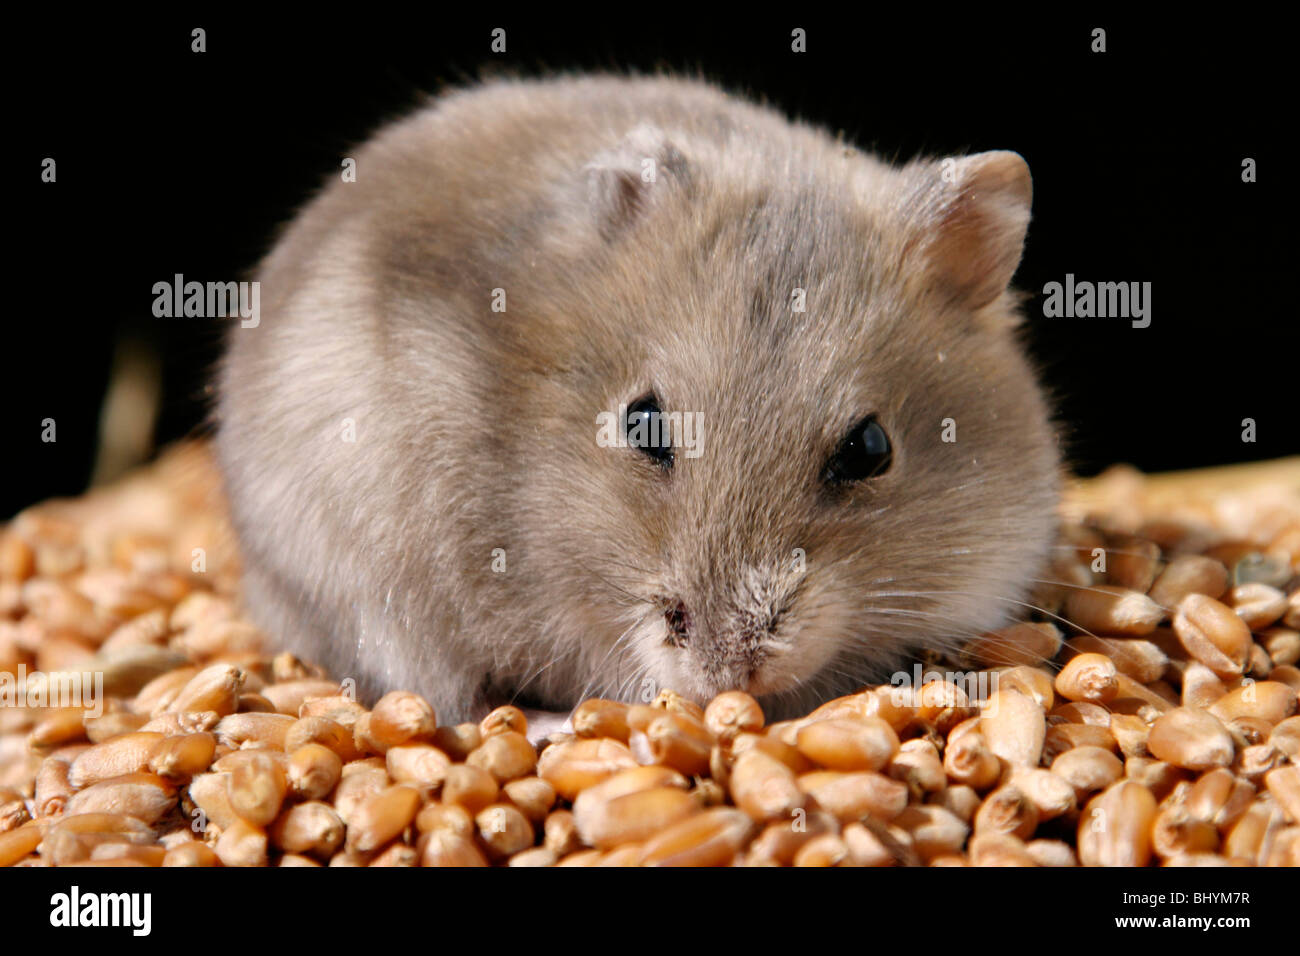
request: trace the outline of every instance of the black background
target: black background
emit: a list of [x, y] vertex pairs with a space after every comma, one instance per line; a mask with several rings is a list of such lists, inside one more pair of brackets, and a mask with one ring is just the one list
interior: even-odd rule
[[[123, 334], [154, 341], [164, 357], [165, 399], [157, 436], [160, 444], [199, 428], [207, 412], [206, 384], [222, 333], [219, 321], [152, 318], [152, 285], [178, 273], [202, 281], [245, 277], [294, 210], [377, 124], [418, 104], [423, 93], [501, 69], [530, 73], [574, 68], [691, 70], [838, 130], [891, 158], [1007, 147], [1025, 155], [1035, 175], [1035, 217], [1017, 285], [1034, 292], [1071, 271], [1079, 280], [1152, 282], [1153, 325], [1134, 330], [1126, 320], [1043, 319], [1040, 298], [1029, 304], [1028, 341], [1057, 400], [1074, 467], [1085, 475], [1120, 460], [1154, 471], [1274, 457], [1300, 450], [1294, 418], [1298, 340], [1293, 299], [1295, 159], [1280, 146], [1295, 118], [1285, 29], [1253, 9], [1239, 17], [1169, 22], [1122, 14], [954, 15], [927, 4], [908, 14], [745, 10], [727, 15], [622, 3], [584, 12], [456, 12], [436, 7], [390, 10], [369, 6], [276, 19], [267, 12], [124, 14], [95, 20], [51, 5], [9, 36], [10, 55], [22, 58], [7, 91], [14, 137], [6, 151], [10, 252], [0, 415], [0, 518], [49, 495], [78, 493], [90, 477], [100, 405], [115, 344]], [[490, 31], [507, 28], [508, 54], [489, 53]], [[40, 163], [48, 155], [58, 162], [57, 184], [40, 182]], [[808, 53], [790, 52], [790, 29], [807, 29]], [[1090, 53], [1091, 29], [1107, 28], [1107, 53]], [[1241, 183], [1242, 158], [1258, 160], [1259, 182]], [[207, 53], [189, 51], [194, 26], [207, 29]], [[57, 420], [58, 443], [41, 443], [41, 421]], [[1241, 442], [1241, 420], [1258, 421], [1257, 443]]]

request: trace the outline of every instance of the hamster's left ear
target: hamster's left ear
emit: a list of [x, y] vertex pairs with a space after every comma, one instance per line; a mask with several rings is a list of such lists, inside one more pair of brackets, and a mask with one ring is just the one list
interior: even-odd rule
[[922, 245], [930, 276], [948, 288], [968, 309], [980, 309], [997, 299], [1006, 289], [1019, 264], [1030, 217], [1033, 184], [1027, 164], [1017, 152], [991, 151], [924, 164], [920, 173], [930, 181], [924, 183], [925, 234]]
[[[643, 123], [629, 131], [618, 144], [596, 156], [584, 169], [587, 189], [587, 202], [601, 236], [612, 239], [645, 216], [656, 199], [656, 194], [677, 185], [689, 183], [691, 166], [682, 154], [657, 126]], [[676, 181], [663, 184], [664, 179]]]

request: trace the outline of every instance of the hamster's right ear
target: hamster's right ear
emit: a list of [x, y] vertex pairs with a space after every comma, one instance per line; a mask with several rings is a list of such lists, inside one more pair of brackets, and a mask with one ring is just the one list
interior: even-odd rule
[[688, 161], [657, 126], [643, 124], [631, 130], [617, 146], [598, 155], [584, 169], [586, 180], [586, 200], [598, 230], [605, 239], [612, 239], [644, 216], [660, 191], [689, 183], [690, 170]]
[[1030, 216], [1032, 182], [1028, 166], [1022, 157], [1011, 151], [992, 151], [926, 164], [921, 174], [925, 177], [921, 244], [928, 272], [970, 309], [979, 309], [994, 301], [1006, 290], [1020, 262]]

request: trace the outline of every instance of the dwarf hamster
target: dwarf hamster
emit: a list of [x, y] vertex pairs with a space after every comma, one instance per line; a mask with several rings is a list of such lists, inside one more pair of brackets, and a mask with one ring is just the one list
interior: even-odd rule
[[563, 712], [587, 695], [638, 700], [666, 687], [700, 701], [733, 687], [755, 694], [773, 719], [884, 677], [914, 654], [1002, 625], [1017, 611], [1052, 544], [1061, 465], [1047, 402], [1017, 339], [1017, 298], [1007, 287], [1019, 262], [1030, 214], [1031, 178], [1020, 155], [1003, 151], [890, 166], [830, 135], [693, 79], [581, 76], [492, 82], [449, 93], [377, 133], [289, 225], [259, 269], [261, 317], [254, 327], [232, 327], [219, 378], [217, 450], [245, 563], [245, 601], [253, 617], [288, 648], [354, 681], [364, 696], [402, 687], [424, 693], [443, 721], [473, 719], [503, 700]]

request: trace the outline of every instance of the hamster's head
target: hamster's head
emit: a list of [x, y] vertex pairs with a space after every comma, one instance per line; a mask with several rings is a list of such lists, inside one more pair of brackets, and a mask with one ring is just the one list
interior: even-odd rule
[[1053, 539], [1060, 464], [1048, 408], [1017, 338], [1017, 305], [1007, 286], [1019, 262], [1029, 216], [1031, 186], [1027, 166], [1016, 153], [994, 152], [891, 169], [856, 151], [805, 144], [781, 166], [768, 157], [737, 159], [705, 143], [675, 142], [644, 126], [589, 165], [564, 238], [568, 252], [546, 325], [562, 331], [537, 383], [535, 419], [572, 434], [532, 460], [531, 507], [551, 513], [552, 589], [588, 642], [584, 691], [628, 698], [667, 687], [702, 701], [728, 688], [746, 689], [774, 716], [884, 678], [919, 650], [943, 648], [1000, 625], [1018, 612]]

